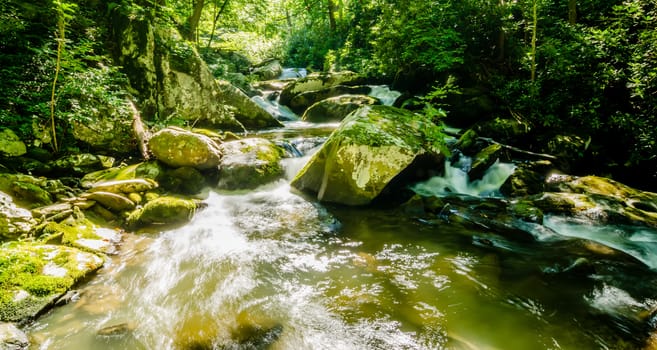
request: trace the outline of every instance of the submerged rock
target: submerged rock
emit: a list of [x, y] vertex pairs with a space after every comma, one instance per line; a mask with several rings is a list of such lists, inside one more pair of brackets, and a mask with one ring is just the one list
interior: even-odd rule
[[340, 126], [293, 180], [291, 185], [299, 189], [316, 193], [319, 200], [350, 205], [363, 205], [369, 203], [380, 194], [391, 181], [423, 156], [427, 156], [435, 168], [442, 165], [440, 151], [433, 147], [433, 142], [442, 143], [444, 137], [437, 126], [422, 117], [405, 110], [386, 106], [364, 106], [355, 111], [344, 119]]
[[232, 190], [254, 188], [258, 186], [269, 182], [283, 175], [283, 169], [280, 163], [284, 151], [278, 146], [269, 140], [257, 138], [250, 138], [241, 140], [226, 142], [219, 147], [224, 155], [220, 168], [218, 188]]
[[13, 324], [11, 323], [0, 323], [0, 349], [5, 350], [23, 350], [28, 348], [30, 344], [27, 335]]
[[364, 95], [342, 95], [339, 96], [328, 98], [315, 103], [308, 108], [303, 114], [302, 119], [303, 120], [314, 122], [329, 122], [340, 121], [347, 115], [363, 105], [370, 105], [381, 104], [378, 100], [372, 97]]
[[23, 322], [33, 318], [42, 313], [77, 282], [103, 265], [103, 259], [97, 255], [66, 246], [44, 245], [25, 243], [14, 243], [0, 248], [0, 266], [3, 266], [3, 287], [0, 291], [0, 321]]
[[213, 140], [206, 136], [181, 129], [171, 127], [160, 131], [153, 135], [149, 141], [149, 147], [156, 158], [166, 164], [173, 167], [180, 167], [187, 166], [199, 169], [207, 169], [215, 167], [219, 165], [222, 156], [219, 147]]
[[197, 201], [167, 196], [159, 197], [146, 203], [143, 207], [132, 212], [128, 217], [126, 222], [129, 227], [135, 228], [151, 224], [168, 224], [183, 223], [189, 221], [193, 216], [199, 206]]

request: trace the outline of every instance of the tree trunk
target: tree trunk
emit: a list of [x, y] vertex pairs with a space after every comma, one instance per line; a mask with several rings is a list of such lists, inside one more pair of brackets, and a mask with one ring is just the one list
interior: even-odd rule
[[569, 0], [568, 3], [568, 13], [569, 23], [572, 25], [576, 24], [577, 20], [576, 0]]
[[335, 0], [327, 0], [327, 9], [328, 13], [329, 27], [330, 33], [335, 33], [336, 29], [335, 7], [334, 1]]
[[187, 23], [188, 24], [186, 34], [185, 32], [186, 39], [192, 41], [197, 42], [197, 32], [198, 26], [204, 5], [205, 5], [205, 0], [194, 0], [193, 11], [190, 17], [188, 18]]

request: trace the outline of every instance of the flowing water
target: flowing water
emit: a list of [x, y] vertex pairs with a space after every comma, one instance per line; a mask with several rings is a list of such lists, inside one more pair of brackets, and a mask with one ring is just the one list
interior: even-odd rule
[[[657, 280], [654, 272], [638, 263], [607, 262], [591, 277], [556, 272], [569, 269], [567, 256], [572, 240], [586, 238], [576, 244], [589, 244], [601, 232], [555, 218], [547, 218], [548, 226], [565, 235], [560, 239], [546, 238], [544, 242], [513, 242], [483, 228], [475, 230], [447, 222], [429, 226], [397, 209], [353, 208], [318, 203], [314, 198], [297, 192], [287, 183], [335, 125], [314, 125], [291, 121], [286, 128], [259, 134], [298, 147], [306, 156], [286, 159], [287, 178], [248, 192], [223, 192], [208, 190], [203, 199], [208, 206], [197, 213], [190, 223], [180, 227], [162, 227], [148, 232], [126, 233], [120, 253], [111, 257], [95, 278], [80, 287], [80, 294], [69, 304], [50, 311], [31, 326], [29, 332], [36, 349], [468, 349], [637, 349], [649, 314], [656, 305], [654, 287]], [[500, 163], [478, 184], [467, 183], [455, 168], [423, 189], [432, 193], [444, 191], [484, 195], [494, 194], [500, 174], [513, 170]], [[615, 239], [619, 248], [639, 250], [648, 266], [653, 266], [655, 246], [649, 232], [634, 232], [628, 240]]]

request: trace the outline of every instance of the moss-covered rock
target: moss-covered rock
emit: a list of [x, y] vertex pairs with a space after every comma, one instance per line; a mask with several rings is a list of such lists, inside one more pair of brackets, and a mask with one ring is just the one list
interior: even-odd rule
[[83, 194], [82, 197], [91, 200], [95, 201], [112, 211], [117, 212], [127, 211], [131, 210], [135, 208], [135, 203], [128, 198], [122, 194], [100, 191], [94, 191], [96, 192], [87, 193]]
[[292, 186], [299, 189], [316, 193], [319, 200], [350, 205], [362, 205], [367, 204], [377, 197], [390, 182], [422, 155], [430, 154], [434, 160], [433, 166], [438, 168], [442, 162], [439, 150], [430, 145], [434, 142], [443, 142], [444, 136], [438, 127], [425, 118], [395, 107], [381, 106], [364, 106], [355, 111], [344, 119], [338, 129], [332, 134], [324, 145], [311, 159], [292, 181]]
[[5, 156], [11, 157], [15, 157], [23, 155], [27, 152], [26, 146], [14, 132], [10, 129], [2, 129], [0, 132], [0, 155]]
[[21, 174], [0, 174], [0, 191], [12, 196], [15, 203], [22, 207], [31, 208], [50, 204], [59, 198], [68, 197], [73, 196], [73, 189], [65, 185], [59, 180], [53, 180], [41, 177], [37, 177]]
[[342, 95], [357, 95], [368, 94], [372, 89], [368, 86], [354, 86], [336, 85], [338, 86], [333, 86], [323, 89], [303, 92], [293, 97], [287, 105], [289, 106], [291, 110], [298, 114], [303, 114], [305, 110], [312, 105], [325, 99]]
[[251, 74], [255, 76], [260, 80], [269, 80], [278, 78], [282, 74], [283, 69], [279, 61], [275, 59], [269, 59], [254, 65], [253, 69]]
[[135, 179], [130, 179], [98, 182], [94, 183], [89, 190], [89, 192], [99, 192], [124, 193], [144, 192], [147, 191], [152, 190], [158, 187], [158, 183], [151, 179], [133, 178]]
[[59, 223], [53, 222], [49, 222], [43, 227], [40, 239], [46, 242], [53, 243], [59, 243], [83, 250], [95, 253], [112, 254], [116, 253], [121, 237], [120, 232], [116, 230], [99, 226], [83, 215], [76, 216]]
[[257, 103], [250, 99], [247, 95], [227, 81], [217, 81], [220, 93], [219, 102], [231, 107], [230, 111], [243, 127], [250, 129], [256, 129], [272, 127], [280, 127], [282, 124]]
[[195, 168], [189, 167], [181, 167], [176, 169], [168, 170], [164, 175], [160, 181], [163, 189], [174, 193], [191, 195], [199, 193], [207, 186], [207, 182], [205, 176]]
[[219, 147], [213, 140], [206, 136], [181, 129], [172, 127], [162, 130], [153, 135], [149, 141], [149, 147], [156, 158], [166, 164], [173, 167], [182, 167], [187, 166], [199, 169], [207, 169], [215, 167], [219, 165], [222, 156]]
[[481, 179], [484, 175], [486, 171], [492, 165], [502, 156], [503, 150], [502, 146], [498, 144], [491, 144], [476, 154], [473, 158], [471, 168], [468, 172], [468, 174], [470, 181]]
[[550, 161], [545, 160], [543, 161], [539, 161], [516, 164], [516, 168], [513, 172], [500, 188], [500, 192], [505, 196], [514, 197], [538, 194], [544, 191], [546, 187], [545, 180], [549, 172], [554, 171], [554, 167]]
[[103, 259], [97, 255], [66, 246], [29, 244], [17, 242], [0, 247], [0, 321], [21, 322], [32, 319], [52, 306], [53, 302], [67, 291], [77, 282], [103, 265]]
[[88, 173], [113, 167], [114, 158], [101, 155], [97, 155], [85, 153], [68, 155], [47, 163], [56, 173], [68, 176], [75, 175], [82, 176]]
[[341, 71], [343, 72], [321, 73], [316, 73], [310, 74], [305, 77], [295, 80], [286, 85], [282, 91], [280, 97], [280, 103], [286, 105], [296, 96], [304, 92], [326, 89], [338, 85], [349, 85], [347, 86], [360, 85], [366, 82], [365, 81], [364, 77], [356, 73], [348, 71]]
[[167, 196], [163, 196], [148, 202], [142, 207], [132, 212], [127, 218], [126, 223], [130, 228], [136, 228], [151, 224], [168, 224], [183, 223], [189, 221], [195, 213], [198, 206], [197, 201]]
[[283, 175], [283, 169], [280, 163], [284, 150], [269, 140], [257, 138], [251, 138], [234, 141], [226, 142], [220, 146], [224, 157], [220, 166], [219, 180], [217, 186], [218, 188], [232, 190], [253, 188], [271, 181]]
[[313, 122], [325, 122], [340, 121], [347, 115], [363, 105], [370, 105], [381, 104], [378, 100], [372, 97], [364, 95], [342, 95], [339, 96], [328, 98], [315, 103], [308, 108], [304, 113], [302, 117], [302, 120]]
[[141, 178], [153, 180], [157, 181], [167, 170], [161, 162], [157, 161], [149, 161], [126, 166], [115, 167], [89, 173], [83, 176], [80, 182], [81, 186], [85, 188], [92, 188], [97, 183], [113, 181], [131, 180]]
[[19, 207], [14, 204], [12, 198], [7, 194], [0, 192], [0, 240], [10, 239], [14, 239], [22, 235], [29, 233], [36, 224], [36, 220], [34, 220], [30, 211]]

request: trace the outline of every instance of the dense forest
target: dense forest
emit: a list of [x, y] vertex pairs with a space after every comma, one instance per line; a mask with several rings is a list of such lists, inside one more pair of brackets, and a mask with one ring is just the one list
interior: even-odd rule
[[[23, 1], [3, 0], [0, 23], [0, 124], [12, 129], [34, 146], [57, 152], [81, 147], [71, 138], [68, 123], [86, 120], [101, 107], [113, 114], [126, 109], [124, 96], [135, 95], [135, 78], [117, 57], [117, 13], [149, 18], [152, 24], [177, 30], [210, 64], [214, 74], [243, 87], [248, 85], [248, 71], [264, 59], [278, 58], [288, 67], [306, 67], [312, 70], [352, 70], [366, 75], [373, 81], [388, 83], [406, 94], [404, 107], [415, 109], [430, 106], [427, 112], [443, 116], [442, 121], [449, 125], [462, 127], [497, 118], [514, 118], [533, 131], [530, 136], [513, 141], [522, 147], [554, 153], [569, 152], [575, 173], [603, 173], [640, 186], [654, 189], [657, 163], [657, 7], [652, 1], [559, 1], [537, 0], [508, 1], [302, 0], [263, 1], [259, 0], [131, 1]], [[143, 116], [151, 126], [177, 119], [169, 115], [147, 115]], [[187, 45], [171, 44], [184, 57]]]

